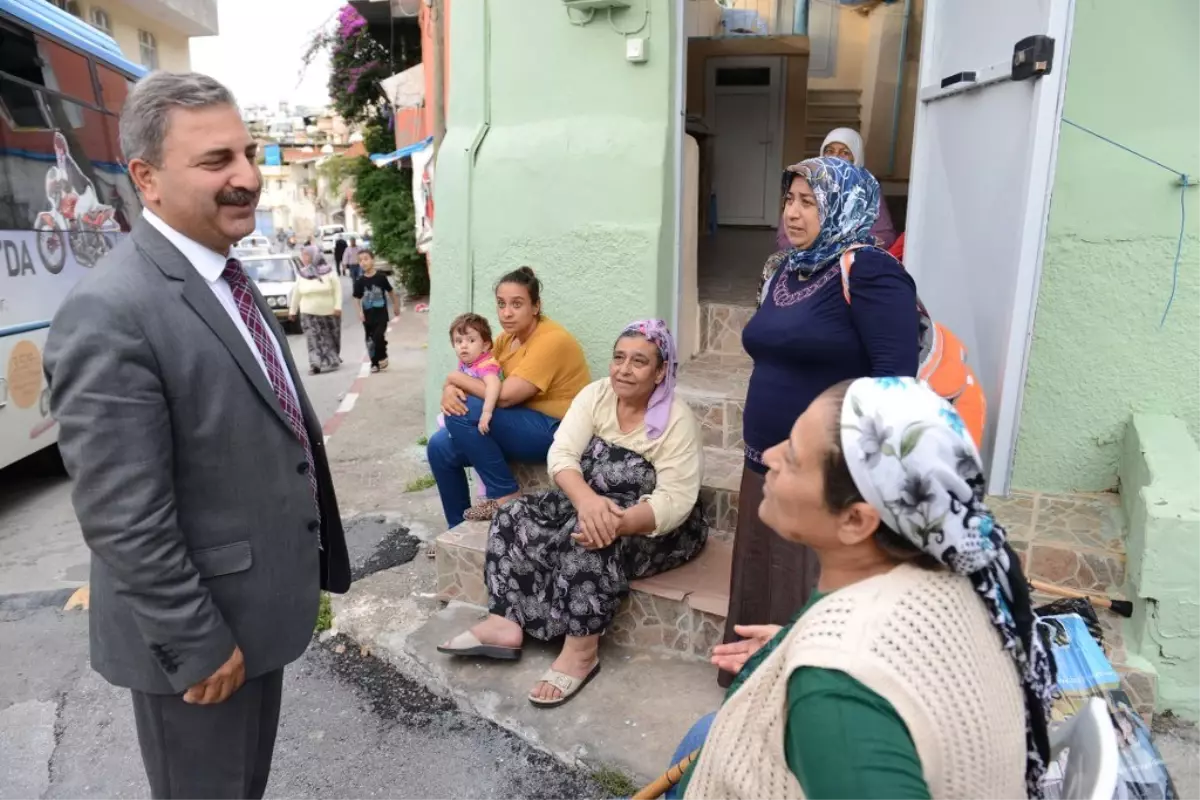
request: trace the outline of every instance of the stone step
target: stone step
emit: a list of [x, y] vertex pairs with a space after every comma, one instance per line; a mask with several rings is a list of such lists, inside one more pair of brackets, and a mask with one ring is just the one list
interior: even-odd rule
[[705, 353], [680, 366], [677, 385], [680, 396], [687, 401], [701, 423], [704, 446], [741, 451], [743, 447], [742, 432], [742, 416], [752, 363], [745, 354], [731, 355], [709, 352]]
[[[702, 661], [721, 637], [728, 608], [728, 591], [732, 562], [731, 532], [736, 526], [737, 485], [741, 463], [727, 452], [707, 447], [705, 487], [702, 494], [714, 530], [701, 556], [679, 569], [630, 584], [632, 590], [609, 632], [612, 644]], [[1124, 559], [1119, 512], [1114, 496], [1016, 493], [1009, 498], [988, 498], [999, 520], [1004, 524], [1029, 576], [1070, 588], [1098, 593], [1117, 592], [1124, 580]], [[436, 547], [438, 593], [440, 598], [486, 606], [483, 574], [488, 523], [464, 523], [438, 537]], [[1096, 609], [1104, 628], [1105, 648], [1135, 709], [1149, 720], [1154, 712], [1157, 676], [1151, 665], [1124, 650], [1124, 620], [1105, 610]], [[1035, 593], [1036, 606], [1055, 598]]]
[[[738, 356], [745, 356], [741, 341], [742, 331], [757, 309], [752, 305], [744, 305], [710, 302], [701, 304], [701, 351], [708, 353]], [[757, 286], [757, 277], [750, 278]]]
[[[720, 641], [728, 608], [728, 591], [732, 548], [729, 542], [711, 538], [700, 555], [682, 567], [652, 578], [632, 582], [630, 595], [623, 604], [608, 634], [613, 644], [682, 656], [695, 660], [705, 660], [713, 646]], [[481, 522], [465, 522], [439, 536], [435, 542], [438, 598], [487, 607], [487, 594], [483, 580], [489, 524]]]

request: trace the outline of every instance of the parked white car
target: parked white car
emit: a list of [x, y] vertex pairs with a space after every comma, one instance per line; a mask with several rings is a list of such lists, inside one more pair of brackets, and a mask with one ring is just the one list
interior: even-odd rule
[[321, 247], [324, 253], [330, 256], [334, 252], [336, 241], [339, 237], [346, 238], [346, 230], [344, 226], [339, 224], [320, 226], [318, 229], [318, 235]]
[[272, 253], [273, 249], [271, 241], [265, 236], [257, 232], [242, 239], [235, 247], [239, 252], [247, 254], [268, 254]]
[[287, 332], [294, 333], [298, 331], [297, 324], [288, 321], [290, 300], [297, 281], [300, 262], [297, 257], [284, 254], [252, 254], [241, 258], [242, 264], [247, 273], [255, 282], [271, 310]]

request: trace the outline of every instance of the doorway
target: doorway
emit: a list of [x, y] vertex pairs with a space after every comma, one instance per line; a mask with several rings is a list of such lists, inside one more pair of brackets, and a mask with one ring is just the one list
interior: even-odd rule
[[782, 161], [783, 127], [783, 100], [786, 80], [782, 57], [725, 57], [709, 59], [706, 66], [706, 120], [714, 138], [714, 192], [719, 201], [716, 207], [718, 226], [769, 226], [775, 224], [778, 213], [778, 182]]
[[[708, 321], [748, 320], [752, 314], [763, 262], [773, 251], [779, 205], [778, 178], [783, 165], [816, 155], [827, 127], [855, 127], [864, 134], [867, 166], [883, 183], [884, 193], [908, 202], [889, 203], [897, 232], [906, 231], [904, 261], [933, 317], [960, 336], [989, 401], [983, 454], [990, 493], [1006, 494], [1014, 454], [1055, 161], [1075, 0], [907, 0], [877, 7], [859, 20], [839, 10], [836, 78], [827, 81], [809, 73], [809, 37], [781, 35], [725, 37], [681, 31], [679, 106], [687, 121], [679, 153], [680, 200], [679, 325], [684, 356], [701, 355], [725, 331], [710, 330]], [[1032, 36], [1052, 41], [1052, 67], [1022, 75], [1013, 65], [1031, 62], [1031, 54], [1019, 55]], [[698, 108], [708, 131], [693, 126]], [[688, 7], [717, 0], [685, 0]]]

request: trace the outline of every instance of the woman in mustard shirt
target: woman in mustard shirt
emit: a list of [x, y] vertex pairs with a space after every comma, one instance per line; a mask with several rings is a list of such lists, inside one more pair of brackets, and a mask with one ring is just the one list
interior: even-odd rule
[[[501, 364], [505, 378], [487, 435], [478, 430], [485, 391], [485, 382], [455, 370], [445, 381], [441, 407], [446, 425], [429, 439], [427, 454], [449, 527], [465, 520], [491, 520], [499, 506], [520, 494], [508, 462], [544, 463], [559, 424], [575, 396], [590, 382], [584, 351], [575, 338], [560, 325], [542, 315], [541, 282], [528, 266], [502, 276], [495, 289], [498, 315], [504, 331], [494, 343], [493, 354]], [[487, 497], [472, 508], [466, 472], [472, 466], [486, 485]]]

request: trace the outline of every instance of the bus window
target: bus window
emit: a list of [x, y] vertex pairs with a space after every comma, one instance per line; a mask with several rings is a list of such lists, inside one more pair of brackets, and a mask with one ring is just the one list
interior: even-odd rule
[[88, 59], [84, 56], [52, 41], [38, 37], [38, 50], [43, 66], [44, 85], [51, 89], [88, 104], [96, 104], [97, 100], [92, 82]]
[[[0, 71], [36, 85], [42, 85], [44, 81], [40, 67], [36, 44], [31, 36], [0, 24]], [[0, 78], [0, 113], [12, 128], [46, 128], [44, 114], [34, 90], [23, 84]]]
[[99, 79], [102, 97], [102, 106], [114, 114], [120, 114], [132, 84], [127, 78], [106, 66], [96, 63], [95, 65]]

